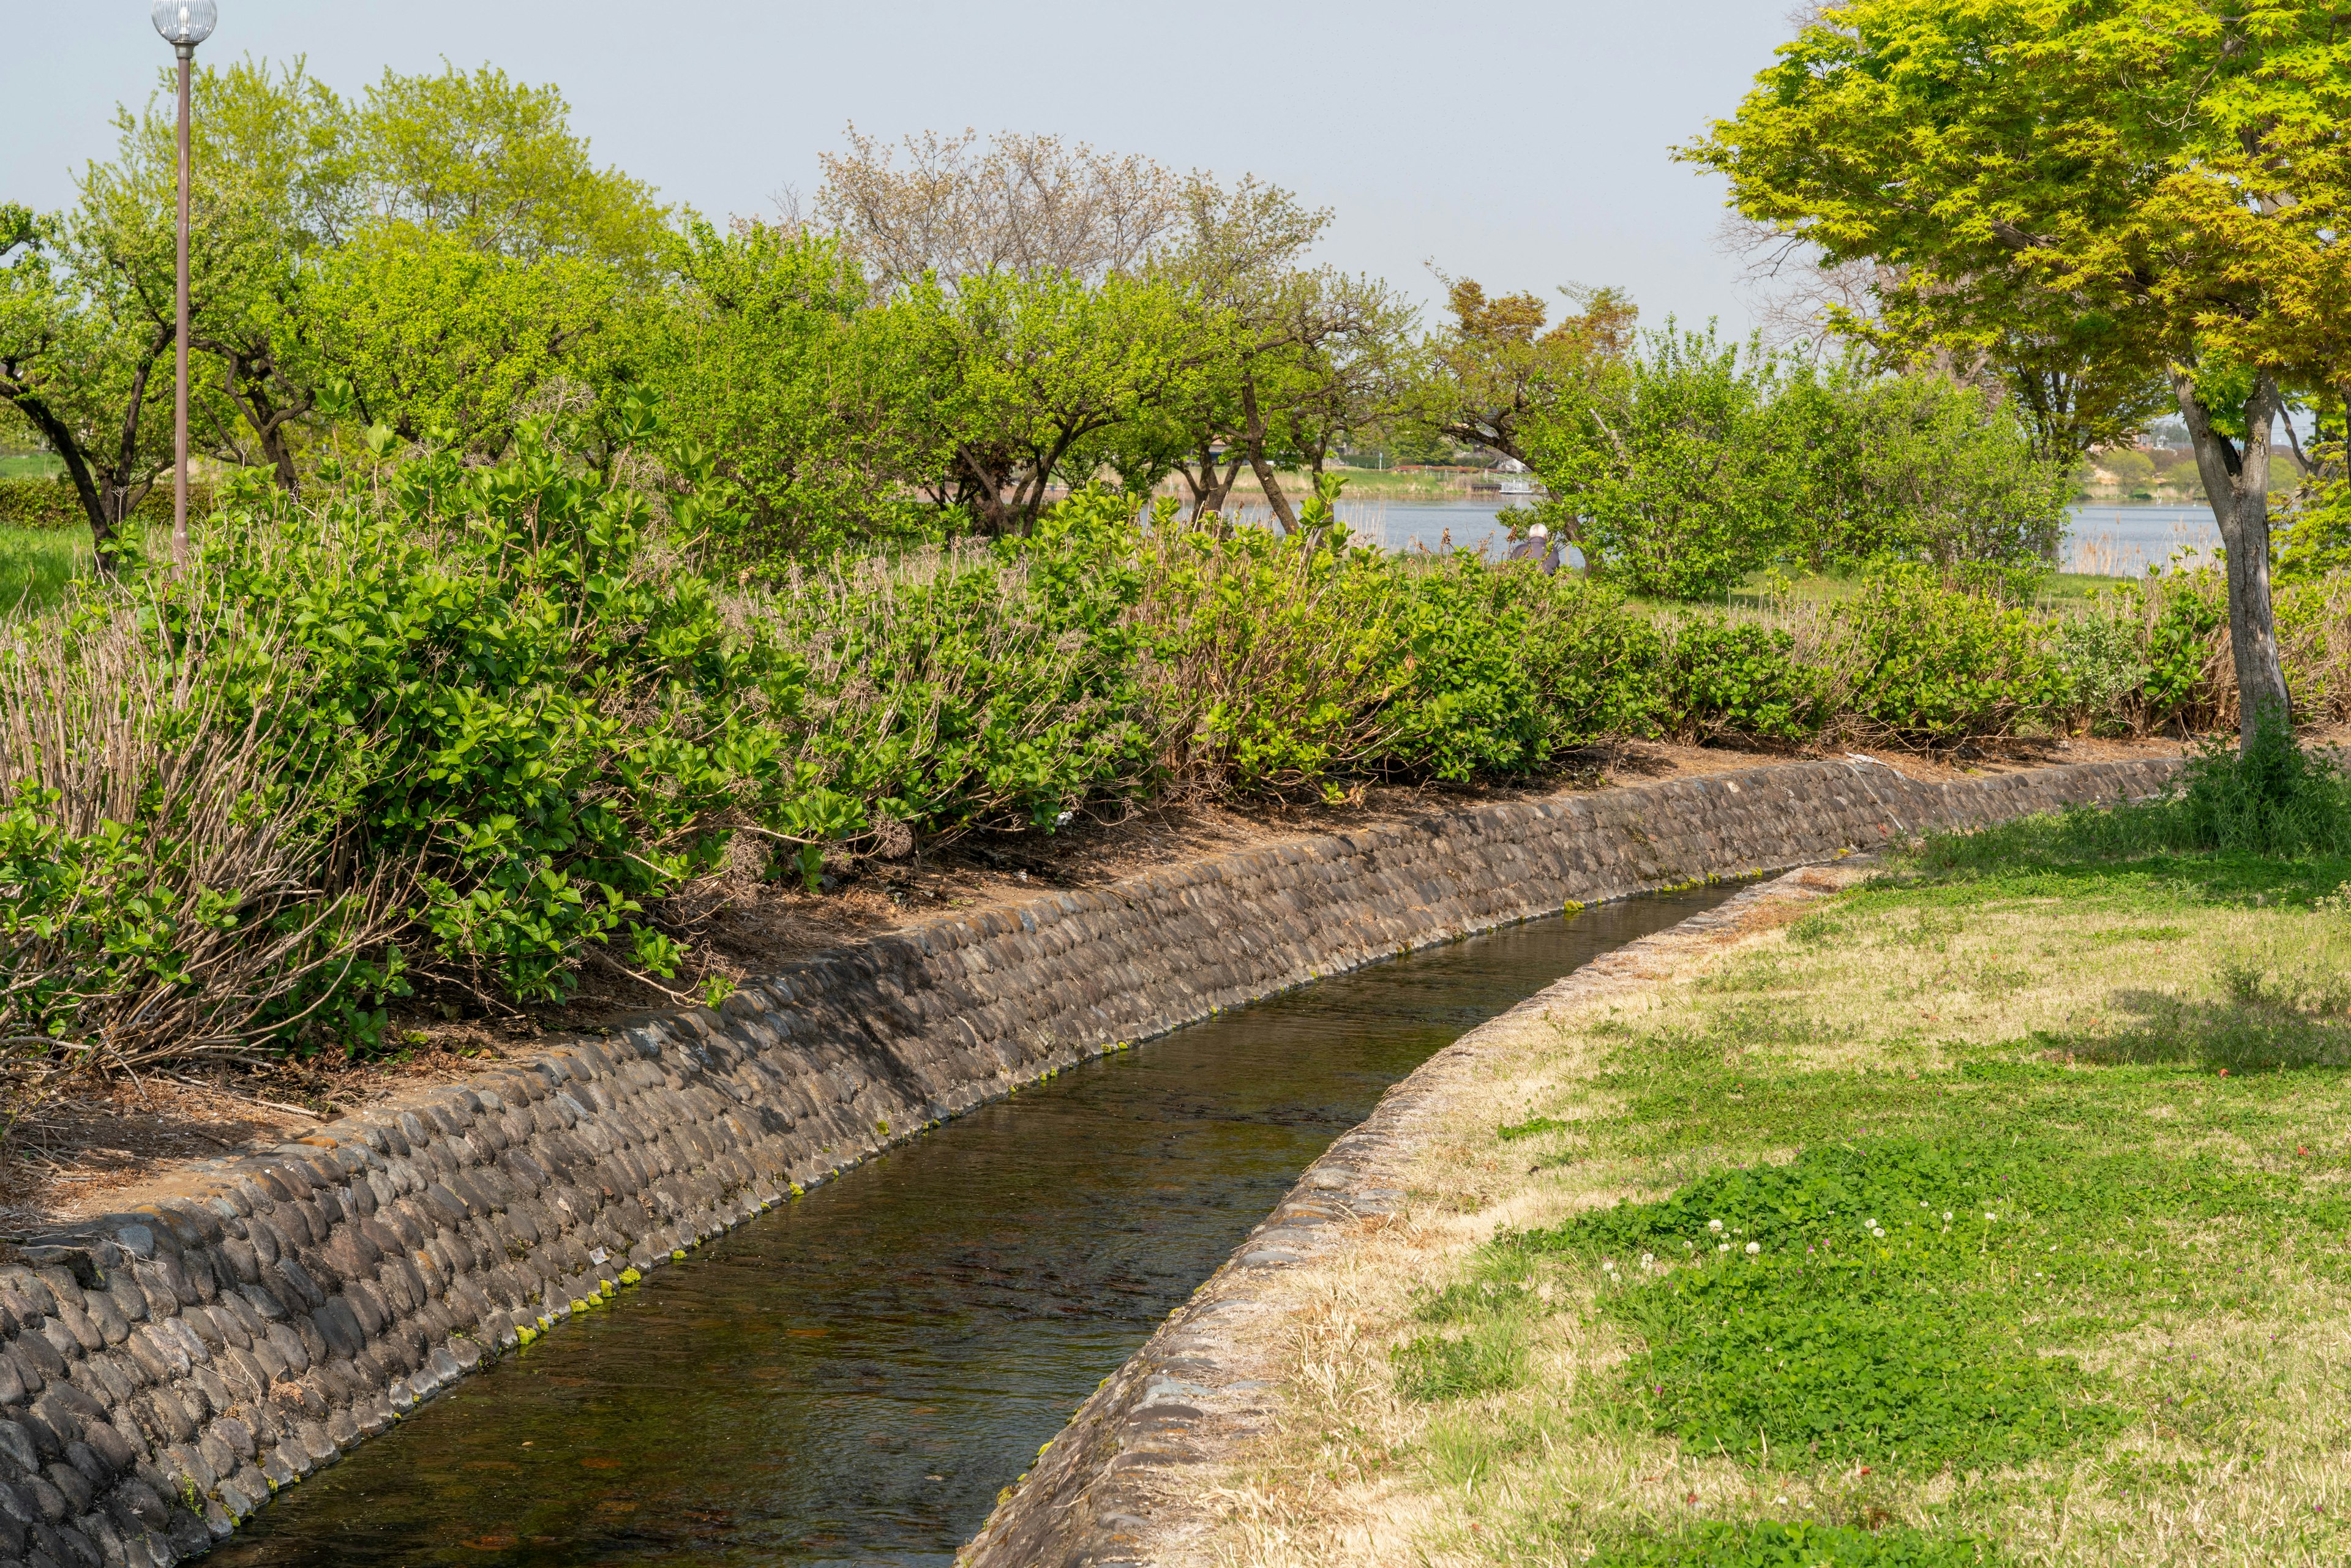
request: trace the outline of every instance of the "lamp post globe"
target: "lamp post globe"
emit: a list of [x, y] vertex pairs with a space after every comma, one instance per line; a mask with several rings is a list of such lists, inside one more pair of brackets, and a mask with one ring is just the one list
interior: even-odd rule
[[191, 49], [209, 37], [216, 24], [217, 9], [214, 0], [153, 0], [151, 14], [155, 29], [165, 40], [183, 49]]
[[177, 193], [174, 440], [175, 447], [172, 557], [175, 563], [185, 561], [188, 548], [189, 349], [191, 319], [189, 275], [191, 154], [191, 84], [193, 50], [210, 37], [218, 20], [215, 0], [153, 0], [150, 15], [158, 33], [173, 47], [177, 60]]

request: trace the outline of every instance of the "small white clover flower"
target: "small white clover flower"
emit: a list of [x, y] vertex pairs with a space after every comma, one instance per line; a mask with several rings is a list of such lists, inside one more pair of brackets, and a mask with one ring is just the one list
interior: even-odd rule
[[1944, 1211], [1942, 1217], [1943, 1219], [1947, 1224], [1952, 1221], [1954, 1217], [1952, 1211]]
[[1642, 1267], [1646, 1270], [1655, 1266], [1656, 1260], [1654, 1254], [1645, 1252], [1642, 1256], [1641, 1261]]
[[1718, 1245], [1717, 1249], [1718, 1253], [1728, 1253], [1730, 1249], [1729, 1244], [1726, 1242]]
[[1984, 1211], [1984, 1219], [1989, 1222], [1996, 1221], [1996, 1214], [1991, 1211]]
[[1708, 1232], [1719, 1235], [1724, 1230], [1724, 1224], [1719, 1218], [1708, 1220]]
[[1760, 1254], [1761, 1250], [1760, 1242], [1750, 1241], [1746, 1244], [1745, 1252], [1751, 1257]]

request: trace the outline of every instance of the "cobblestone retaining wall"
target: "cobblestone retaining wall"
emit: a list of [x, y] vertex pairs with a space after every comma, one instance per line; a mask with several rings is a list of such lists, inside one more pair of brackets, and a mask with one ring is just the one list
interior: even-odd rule
[[[25, 1239], [0, 1275], [0, 1563], [164, 1565], [204, 1550], [279, 1489], [340, 1458], [466, 1374], [735, 1224], [945, 1118], [1109, 1048], [1388, 954], [1583, 903], [1868, 847], [1917, 828], [2152, 791], [2170, 764], [2104, 764], [1925, 787], [1878, 766], [1812, 763], [1485, 809], [1245, 852], [921, 927], [804, 964], [705, 1009], [559, 1045], [455, 1085], [391, 1102], [274, 1150], [174, 1166], [135, 1210]], [[1044, 1542], [1026, 1528], [995, 1539]]]

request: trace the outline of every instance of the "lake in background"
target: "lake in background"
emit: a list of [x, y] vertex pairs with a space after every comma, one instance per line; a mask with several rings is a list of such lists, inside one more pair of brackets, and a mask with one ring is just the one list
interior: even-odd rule
[[[2149, 565], [2167, 565], [2178, 551], [2198, 556], [2219, 544], [2213, 516], [2204, 505], [2085, 505], [2069, 508], [2069, 524], [2061, 552], [2065, 570], [2109, 576], [2141, 576]], [[1482, 549], [1498, 558], [1508, 546], [1496, 518], [1502, 503], [1497, 497], [1441, 501], [1341, 502], [1339, 515], [1359, 539], [1393, 550]], [[1265, 508], [1234, 507], [1234, 518], [1263, 525], [1270, 519]]]

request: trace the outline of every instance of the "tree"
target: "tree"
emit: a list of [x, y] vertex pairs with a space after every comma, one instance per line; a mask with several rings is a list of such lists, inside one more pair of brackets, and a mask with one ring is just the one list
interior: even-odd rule
[[569, 389], [591, 402], [616, 397], [634, 326], [653, 308], [673, 253], [666, 210], [644, 183], [592, 162], [589, 143], [570, 131], [566, 102], [555, 87], [529, 87], [488, 68], [409, 78], [388, 71], [353, 113], [354, 218], [311, 282], [311, 328], [319, 371], [349, 385], [359, 415], [413, 441], [437, 431], [471, 454], [503, 455], [535, 402]]
[[1560, 291], [1581, 308], [1546, 329], [1549, 308], [1540, 297], [1524, 293], [1490, 298], [1476, 280], [1450, 278], [1439, 272], [1455, 320], [1430, 341], [1412, 413], [1417, 423], [1448, 439], [1486, 449], [1531, 466], [1521, 434], [1530, 419], [1541, 417], [1563, 387], [1597, 361], [1620, 359], [1632, 348], [1638, 310], [1627, 295], [1614, 288], [1564, 287]]
[[1869, 350], [1878, 369], [1896, 371], [1931, 371], [1954, 382], [2003, 392], [2027, 424], [2036, 455], [2054, 467], [2070, 467], [2084, 452], [2125, 438], [2175, 402], [2163, 377], [2132, 356], [2116, 359], [2104, 351], [2114, 323], [2103, 315], [2028, 288], [1962, 340], [1938, 336], [1905, 319], [1897, 310], [1907, 270], [1867, 256], [1826, 265], [1813, 253], [1802, 228], [1782, 228], [1733, 216], [1723, 226], [1725, 246], [1746, 258], [1749, 282], [1761, 292], [1764, 339], [1776, 347], [1801, 344], [1825, 355], [1856, 348]]
[[1025, 534], [1032, 528], [1054, 475], [1080, 444], [1161, 403], [1181, 403], [1198, 372], [1197, 344], [1189, 335], [1197, 312], [1182, 289], [1164, 280], [1113, 275], [1092, 287], [1071, 274], [997, 272], [968, 277], [952, 295], [928, 280], [886, 308], [886, 315], [922, 337], [919, 360], [932, 367], [942, 440], [954, 454], [943, 486], [987, 535]]
[[1198, 301], [1215, 356], [1194, 400], [1176, 410], [1188, 429], [1169, 432], [1168, 455], [1194, 494], [1196, 516], [1220, 507], [1245, 463], [1285, 531], [1299, 525], [1276, 474], [1279, 466], [1301, 463], [1317, 474], [1338, 442], [1382, 416], [1391, 401], [1396, 364], [1413, 314], [1384, 283], [1305, 265], [1305, 255], [1331, 221], [1328, 210], [1305, 210], [1290, 191], [1245, 177], [1228, 189], [1196, 175], [1184, 188], [1184, 227], [1155, 266], [1155, 275], [1176, 281]]
[[1146, 159], [1104, 153], [1050, 136], [998, 135], [981, 151], [976, 131], [947, 138], [932, 131], [904, 140], [907, 166], [897, 166], [896, 150], [859, 133], [850, 126], [846, 152], [820, 154], [826, 179], [816, 205], [820, 217], [861, 261], [876, 287], [884, 292], [910, 287], [927, 276], [952, 289], [967, 278], [1009, 274], [1029, 279], [1057, 272], [1092, 282], [1139, 269], [1178, 220], [1178, 185], [1172, 172]]
[[1798, 485], [1773, 415], [1782, 367], [1757, 344], [1723, 343], [1710, 326], [1704, 334], [1678, 329], [1670, 322], [1622, 357], [1593, 359], [1548, 382], [1544, 399], [1519, 424], [1516, 438], [1552, 496], [1541, 509], [1545, 520], [1635, 592], [1684, 600], [1717, 596], [1780, 548], [1789, 499]]
[[102, 570], [110, 562], [120, 525], [146, 493], [165, 460], [146, 415], [169, 388], [155, 378], [157, 360], [171, 344], [88, 308], [61, 261], [57, 218], [37, 218], [21, 204], [0, 205], [0, 399], [60, 457], [89, 524]]
[[914, 526], [906, 486], [945, 467], [947, 459], [921, 408], [933, 388], [890, 321], [867, 308], [868, 287], [859, 268], [834, 240], [759, 225], [740, 225], [726, 235], [695, 218], [679, 242], [679, 294], [660, 318], [643, 376], [674, 449], [705, 464], [729, 488], [735, 505], [726, 546], [751, 558], [905, 530]]
[[448, 236], [483, 253], [524, 262], [562, 257], [614, 265], [642, 282], [660, 265], [670, 215], [651, 187], [614, 168], [596, 168], [588, 141], [571, 132], [567, 102], [555, 86], [530, 87], [486, 64], [469, 74], [448, 66], [438, 75], [404, 76], [387, 70], [357, 109], [354, 149], [359, 198], [375, 225], [411, 234]]
[[597, 389], [606, 382], [596, 351], [611, 341], [607, 330], [634, 308], [622, 275], [598, 262], [559, 255], [527, 261], [475, 247], [456, 236], [369, 225], [330, 256], [310, 293], [320, 361], [349, 386], [359, 418], [391, 428], [402, 441], [443, 440], [469, 454], [495, 459], [507, 455], [535, 398], [566, 377]]
[[1815, 570], [1855, 566], [1883, 559], [1916, 559], [1949, 570], [1968, 563], [2038, 569], [2055, 550], [2072, 484], [2070, 470], [2043, 460], [2013, 402], [1994, 388], [1959, 383], [1936, 369], [1877, 374], [1857, 355], [1837, 361], [1792, 364], [1772, 404], [1773, 444], [1792, 455], [1785, 548]]
[[2226, 549], [2232, 649], [2244, 739], [2265, 710], [2288, 707], [2271, 604], [2268, 492], [2273, 435], [2290, 394], [2338, 378], [2351, 332], [2351, 263], [2340, 245], [2351, 174], [2346, 18], [2329, 0], [1844, 0], [1823, 6], [1739, 108], [1683, 152], [1729, 177], [1733, 201], [1746, 216], [1803, 235], [1831, 265], [1866, 256], [1902, 270], [1887, 314], [1916, 339], [1964, 344], [1997, 334], [2018, 308], [2098, 320], [2090, 349], [2102, 373], [2124, 382], [2147, 372], [2166, 378], [2189, 431]]

